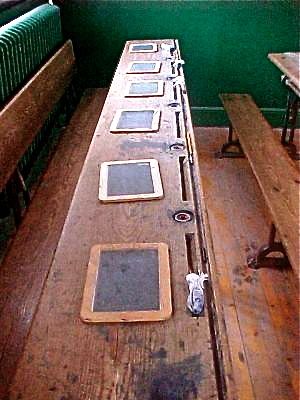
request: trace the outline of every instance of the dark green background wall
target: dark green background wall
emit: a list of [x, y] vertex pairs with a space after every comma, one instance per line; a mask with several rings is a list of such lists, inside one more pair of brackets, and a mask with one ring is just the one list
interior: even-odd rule
[[46, 0], [25, 0], [27, 1], [17, 2], [16, 0], [16, 5], [12, 4], [14, 3], [13, 1], [9, 2], [0, 3], [0, 26], [1, 26], [7, 23], [23, 14], [40, 5], [47, 2]]
[[[224, 116], [218, 96], [219, 92], [247, 92], [252, 94], [259, 106], [265, 110], [267, 116], [274, 122], [278, 122], [282, 115], [280, 111], [285, 105], [285, 91], [280, 82], [280, 73], [267, 58], [269, 52], [297, 51], [299, 47], [299, 11], [300, 1], [284, 0], [228, 0], [224, 1], [204, 0], [193, 1], [113, 0], [57, 0], [56, 4], [60, 4], [65, 37], [72, 37], [81, 74], [86, 86], [108, 86], [112, 76], [125, 41], [131, 39], [179, 38], [183, 57], [186, 61], [185, 70], [187, 84], [193, 112], [194, 121], [204, 125], [224, 123]], [[35, 3], [31, 0], [24, 3]]]
[[219, 92], [250, 92], [260, 107], [267, 109], [268, 116], [277, 114], [275, 109], [285, 107], [285, 92], [280, 83], [280, 73], [267, 58], [267, 54], [271, 52], [296, 51], [299, 46], [299, 1], [276, 0], [240, 1], [216, 1], [212, 0], [184, 1], [142, 1], [69, 0], [61, 1], [63, 25], [66, 36], [71, 37], [74, 43], [81, 71], [88, 86], [108, 85], [111, 78], [125, 41], [133, 39], [179, 38], [183, 57], [186, 61], [185, 72], [194, 119], [203, 124], [222, 122], [222, 114], [218, 97]]

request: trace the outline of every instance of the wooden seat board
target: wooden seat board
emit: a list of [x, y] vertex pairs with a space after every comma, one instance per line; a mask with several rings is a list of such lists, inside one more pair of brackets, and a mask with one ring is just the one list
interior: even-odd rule
[[249, 161], [263, 194], [271, 213], [272, 218], [279, 233], [282, 242], [286, 249], [289, 259], [298, 278], [299, 278], [299, 234], [300, 230], [299, 211], [299, 199], [300, 177], [299, 172], [295, 164], [281, 144], [278, 137], [274, 133], [249, 95], [241, 94], [225, 94], [220, 96], [230, 119], [234, 130], [237, 134], [243, 149]]
[[10, 382], [15, 372], [17, 362], [20, 357], [38, 305], [42, 291], [57, 245], [83, 163], [107, 93], [107, 89], [93, 89], [85, 92], [69, 125], [62, 135], [53, 157], [49, 164], [20, 227], [0, 267], [0, 398], [6, 398]]
[[[36, 315], [11, 388], [11, 397], [16, 399], [20, 393], [23, 399], [44, 400], [49, 394], [53, 398], [71, 397], [128, 400], [140, 398], [146, 400], [157, 397], [159, 392], [168, 390], [175, 395], [200, 397], [205, 400], [218, 398], [216, 384], [207, 313], [199, 319], [193, 319], [186, 311], [187, 288], [185, 278], [188, 269], [185, 233], [194, 234], [196, 255], [200, 258], [196, 221], [184, 224], [176, 223], [171, 216], [173, 211], [184, 208], [194, 209], [189, 173], [184, 177], [188, 199], [185, 203], [181, 199], [181, 183], [178, 153], [169, 151], [169, 146], [177, 140], [176, 120], [173, 109], [166, 106], [173, 98], [173, 86], [171, 82], [166, 82], [162, 121], [159, 132], [142, 135], [113, 135], [108, 131], [116, 109], [132, 106], [154, 107], [161, 106], [161, 99], [152, 97], [148, 99], [132, 99], [124, 97], [126, 85], [131, 77], [126, 72], [128, 63], [136, 58], [136, 54], [127, 54], [128, 42], [116, 72], [84, 165]], [[164, 242], [168, 245], [170, 253], [173, 314], [169, 321], [159, 322], [139, 323], [92, 326], [82, 323], [79, 316], [90, 249], [96, 243], [127, 243], [148, 243]], [[102, 204], [98, 201], [99, 164], [104, 161], [125, 160], [129, 157], [133, 159], [154, 158], [159, 162], [165, 197], [160, 201]], [[161, 77], [171, 74], [170, 62], [162, 64]], [[147, 59], [162, 57], [161, 52], [155, 54], [147, 53]], [[187, 154], [185, 149], [180, 155]]]
[[1, 128], [0, 145], [0, 191], [4, 187], [13, 172], [16, 168], [19, 161], [29, 146], [49, 115], [54, 106], [62, 96], [71, 81], [74, 71], [75, 60], [71, 41], [67, 41], [50, 59], [29, 81], [12, 99], [0, 112], [0, 124]]

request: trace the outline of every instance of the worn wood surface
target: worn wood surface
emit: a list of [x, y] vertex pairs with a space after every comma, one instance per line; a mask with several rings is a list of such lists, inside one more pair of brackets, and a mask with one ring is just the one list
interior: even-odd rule
[[250, 96], [245, 94], [223, 94], [221, 98], [232, 124], [234, 130], [238, 136], [244, 152], [248, 159], [271, 213], [272, 218], [288, 256], [291, 264], [298, 278], [300, 277], [299, 257], [299, 235], [300, 231], [299, 204], [300, 175], [295, 163], [289, 156], [256, 105]]
[[227, 130], [219, 128], [196, 128], [195, 134], [200, 162], [203, 194], [206, 207], [205, 214], [206, 231], [211, 269], [212, 288], [216, 304], [215, 321], [215, 328], [218, 333], [219, 347], [223, 357], [224, 374], [227, 385], [228, 399], [243, 400], [256, 399], [297, 400], [299, 396], [299, 284], [291, 267], [283, 270], [270, 269], [252, 270], [247, 267], [247, 256], [257, 249], [268, 235], [270, 221], [268, 208], [247, 159], [217, 159], [215, 153], [227, 139]]
[[272, 53], [268, 55], [268, 58], [285, 74], [296, 87], [300, 91], [300, 52], [287, 52], [285, 53]]
[[22, 223], [0, 267], [0, 399], [8, 399], [8, 387], [15, 372], [17, 362], [21, 354], [35, 314], [46, 278], [56, 249], [79, 175], [106, 96], [107, 91], [103, 89], [95, 89], [86, 91], [68, 127], [62, 135], [54, 155], [29, 207]]
[[4, 187], [17, 165], [20, 159], [42, 126], [51, 111], [60, 98], [71, 81], [74, 70], [74, 66], [75, 60], [71, 41], [67, 41], [53, 56], [16, 95], [0, 112], [0, 124], [1, 128], [0, 143], [0, 191]]
[[[187, 288], [185, 276], [192, 266], [188, 264], [185, 236], [189, 232], [194, 238], [195, 246], [193, 250], [200, 261], [198, 236], [195, 220], [185, 224], [176, 223], [172, 217], [173, 211], [185, 208], [194, 210], [188, 165], [184, 178], [187, 201], [181, 201], [181, 181], [178, 157], [187, 155], [186, 151], [170, 151], [168, 146], [178, 140], [174, 108], [166, 106], [175, 99], [172, 83], [165, 78], [172, 72], [170, 62], [163, 62], [160, 74], [155, 74], [155, 79], [164, 79], [166, 83], [164, 97], [136, 99], [124, 98], [127, 81], [131, 79], [143, 79], [143, 75], [132, 76], [126, 73], [128, 62], [138, 59], [161, 59], [161, 52], [144, 54], [128, 53], [128, 42], [115, 75], [86, 159], [52, 264], [38, 309], [10, 391], [11, 400], [22, 396], [22, 400], [69, 399], [138, 399], [145, 400], [172, 397], [206, 400], [217, 398], [215, 377], [207, 312], [199, 319], [192, 318], [186, 310]], [[80, 321], [80, 310], [90, 250], [96, 243], [127, 243], [131, 242], [146, 243], [164, 242], [168, 245], [170, 254], [173, 315], [168, 321], [143, 323], [87, 325]], [[108, 204], [98, 202], [99, 162], [126, 159], [154, 158], [159, 161], [165, 196], [162, 200], [157, 201]], [[158, 133], [136, 134], [110, 134], [109, 129], [116, 110], [135, 107], [162, 108], [161, 124]], [[202, 267], [195, 262], [194, 268]]]

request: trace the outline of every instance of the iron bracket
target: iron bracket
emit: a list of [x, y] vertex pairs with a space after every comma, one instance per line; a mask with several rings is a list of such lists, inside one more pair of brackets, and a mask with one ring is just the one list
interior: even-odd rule
[[221, 159], [222, 158], [244, 158], [245, 156], [242, 149], [239, 139], [233, 139], [233, 129], [231, 124], [230, 123], [229, 128], [228, 137], [227, 142], [223, 144], [220, 151], [216, 153], [216, 157]]
[[300, 159], [300, 154], [296, 152], [298, 151], [294, 143], [293, 144], [295, 131], [297, 124], [297, 119], [300, 102], [298, 95], [288, 86], [288, 81], [286, 77], [282, 81], [287, 84], [288, 89], [286, 111], [281, 136], [281, 142], [284, 147], [286, 147], [289, 154], [292, 158], [298, 160]]
[[22, 207], [19, 196], [19, 193], [22, 192], [24, 202], [26, 207], [28, 207], [30, 200], [30, 195], [27, 187], [21, 173], [19, 169], [17, 168], [11, 177], [8, 183], [7, 188], [7, 194], [9, 203], [13, 209], [13, 213], [16, 227], [21, 221], [23, 208]]
[[[281, 268], [285, 267], [289, 265], [289, 261], [287, 255], [283, 246], [281, 242], [276, 240], [276, 228], [274, 224], [272, 224], [271, 227], [268, 244], [264, 245], [260, 248], [255, 256], [251, 256], [247, 258], [248, 267], [254, 269], [258, 269], [262, 267], [277, 268]], [[280, 257], [272, 257], [268, 255], [275, 253], [280, 253], [283, 255]]]

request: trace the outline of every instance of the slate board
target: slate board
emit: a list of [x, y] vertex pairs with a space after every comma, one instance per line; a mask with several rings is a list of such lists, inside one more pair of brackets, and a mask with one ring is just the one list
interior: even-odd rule
[[158, 82], [150, 82], [145, 81], [141, 82], [134, 82], [130, 84], [129, 93], [130, 94], [141, 94], [156, 93], [158, 90]]
[[83, 322], [92, 323], [154, 321], [160, 321], [170, 318], [172, 311], [170, 270], [168, 245], [164, 243], [120, 243], [118, 244], [102, 244], [94, 245], [91, 250], [86, 279], [80, 316]]
[[117, 129], [138, 129], [136, 128], [145, 129], [151, 129], [152, 127], [153, 116], [155, 111], [153, 110], [143, 110], [141, 111], [122, 111], [122, 112], [116, 126]]
[[159, 273], [158, 250], [154, 249], [141, 249], [137, 250], [128, 250], [106, 251], [101, 252], [99, 271], [97, 278], [93, 308], [93, 312], [122, 311], [132, 311], [159, 310], [160, 306], [159, 293]]
[[115, 164], [109, 165], [108, 170], [107, 196], [131, 195], [142, 194], [147, 194], [154, 193], [154, 189], [151, 171], [150, 164], [149, 162], [136, 162], [138, 163], [122, 164]]
[[130, 71], [148, 71], [155, 70], [157, 65], [155, 62], [147, 62], [143, 63], [133, 63], [131, 66]]
[[154, 48], [153, 44], [135, 44], [137, 45], [132, 45], [132, 51], [153, 51], [153, 46]]

